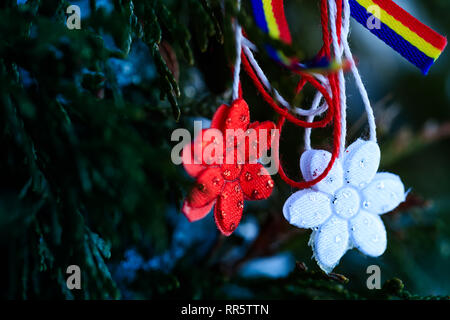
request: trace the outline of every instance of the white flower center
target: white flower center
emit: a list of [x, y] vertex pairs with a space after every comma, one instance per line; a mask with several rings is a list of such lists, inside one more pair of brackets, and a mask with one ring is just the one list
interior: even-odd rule
[[360, 204], [360, 198], [357, 191], [350, 187], [344, 187], [337, 191], [334, 198], [332, 203], [335, 213], [344, 219], [348, 219], [354, 216], [359, 212]]

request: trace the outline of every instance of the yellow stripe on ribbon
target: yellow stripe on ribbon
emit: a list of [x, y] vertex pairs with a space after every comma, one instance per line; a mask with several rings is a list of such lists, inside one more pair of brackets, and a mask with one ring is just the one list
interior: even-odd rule
[[280, 32], [273, 12], [272, 5], [272, 0], [263, 0], [263, 7], [267, 24], [270, 36], [276, 39], [280, 39]]
[[[423, 39], [416, 33], [404, 25], [383, 9], [379, 5], [375, 3], [371, 0], [356, 0], [360, 5], [364, 7], [369, 11], [368, 9], [377, 7], [378, 13], [373, 15], [387, 26], [393, 30], [412, 45], [416, 47], [426, 55], [434, 59], [438, 58], [442, 51]], [[373, 13], [374, 10], [369, 10]]]

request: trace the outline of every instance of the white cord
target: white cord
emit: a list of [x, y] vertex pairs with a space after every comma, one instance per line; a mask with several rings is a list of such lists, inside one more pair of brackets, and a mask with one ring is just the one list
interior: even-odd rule
[[[346, 96], [346, 86], [345, 81], [344, 72], [342, 68], [338, 69], [339, 87], [339, 94], [341, 113], [341, 126], [340, 149], [340, 157], [343, 157], [346, 144], [346, 133], [347, 129], [346, 118], [347, 101]], [[337, 63], [340, 64], [342, 63], [343, 50], [343, 46], [340, 45], [338, 40], [336, 24], [337, 14], [337, 8], [335, 0], [329, 0], [330, 14], [330, 21], [332, 37], [332, 40], [335, 58]], [[341, 27], [341, 39], [347, 39], [348, 35], [344, 32], [348, 31]], [[344, 24], [346, 23], [344, 20]], [[341, 40], [342, 44], [343, 40]]]
[[246, 47], [247, 47], [253, 51], [257, 52], [258, 50], [258, 48], [249, 40], [243, 36], [242, 39], [242, 45]]
[[[304, 137], [304, 144], [305, 150], [311, 150], [311, 136], [312, 128], [305, 128]], [[314, 110], [318, 108], [323, 97], [321, 93], [317, 92], [312, 103], [311, 110]], [[314, 119], [314, 115], [307, 117], [307, 122], [312, 122]], [[326, 101], [321, 107], [327, 107]]]
[[[333, 0], [329, 0], [332, 38], [335, 56], [335, 58], [338, 63], [342, 63], [342, 57], [344, 56], [350, 62], [351, 70], [362, 99], [368, 119], [369, 131], [369, 139], [376, 142], [376, 124], [374, 115], [368, 95], [354, 60], [348, 41], [350, 29], [350, 8], [348, 0], [343, 1], [344, 6], [343, 11], [343, 21], [341, 31], [341, 45], [339, 45], [336, 27], [336, 17], [337, 11], [336, 2]], [[340, 156], [342, 157], [345, 149], [346, 133], [346, 107], [347, 109], [345, 78], [342, 68], [338, 72], [340, 87], [341, 117], [341, 127]]]
[[[255, 45], [243, 36], [241, 27], [235, 20], [236, 46], [236, 58], [234, 71], [233, 90], [233, 99], [237, 99], [239, 95], [239, 77], [241, 66], [241, 50], [243, 50], [253, 68], [266, 89], [273, 92], [275, 99], [284, 107], [289, 109], [302, 116], [308, 116], [307, 121], [312, 122], [315, 116], [320, 115], [329, 108], [326, 102], [320, 104], [323, 97], [321, 93], [317, 91], [310, 109], [308, 110], [292, 106], [274, 89], [253, 55], [252, 50], [256, 51], [257, 49]], [[340, 45], [337, 37], [336, 22], [337, 9], [335, 0], [329, 0], [332, 40], [335, 58], [337, 63], [341, 64], [344, 56], [350, 63], [352, 73], [364, 104], [368, 120], [371, 141], [377, 141], [376, 134], [376, 124], [374, 115], [368, 95], [352, 55], [348, 40], [350, 29], [350, 9], [348, 0], [343, 1], [344, 6], [343, 11], [343, 21], [341, 31], [341, 43]], [[345, 149], [346, 141], [346, 111], [347, 105], [346, 90], [344, 72], [341, 67], [338, 72], [340, 87], [339, 95], [341, 107], [341, 124], [340, 157], [342, 157]], [[327, 78], [321, 74], [312, 74], [327, 90], [331, 95], [331, 90]], [[304, 141], [306, 150], [311, 150], [311, 128], [305, 128]], [[238, 8], [240, 8], [240, 0], [238, 0]]]
[[[297, 107], [293, 107], [279, 94], [277, 90], [272, 87], [267, 77], [262, 70], [249, 47], [246, 46], [246, 44], [243, 44], [243, 48], [244, 52], [253, 68], [264, 86], [265, 86], [267, 90], [272, 91], [276, 99], [280, 104], [286, 108], [293, 110], [298, 114], [302, 116], [315, 116], [320, 114], [327, 110], [328, 106], [324, 105], [314, 110], [313, 109], [307, 110]], [[326, 81], [326, 77], [320, 79]]]
[[[234, 69], [233, 83], [232, 92], [232, 99], [235, 100], [239, 97], [239, 90], [240, 76], [241, 62], [242, 40], [242, 29], [236, 18], [234, 22], [235, 33], [236, 53], [236, 57]], [[237, 0], [237, 5], [238, 11], [240, 8], [240, 0]]]
[[[256, 60], [250, 48], [255, 46], [243, 36], [243, 49], [245, 54], [260, 80], [267, 90], [272, 90], [277, 101], [285, 107], [294, 111], [301, 116], [307, 116], [306, 121], [311, 122], [313, 121], [315, 116], [320, 115], [328, 109], [328, 106], [326, 102], [320, 105], [323, 96], [320, 91], [316, 93], [312, 104], [310, 110], [306, 110], [298, 107], [293, 107], [280, 95], [276, 89], [272, 88], [271, 84]], [[311, 136], [312, 128], [305, 128], [304, 138], [305, 150], [311, 150]], [[330, 95], [331, 93], [331, 89], [327, 78], [321, 74], [316, 74], [312, 74], [327, 90]]]
[[351, 70], [363, 101], [368, 120], [369, 128], [369, 139], [375, 142], [377, 141], [376, 130], [376, 123], [373, 110], [366, 90], [359, 73], [352, 55], [348, 41], [349, 28], [350, 13], [350, 9], [349, 5], [348, 0], [344, 0], [344, 6], [343, 15], [344, 19], [343, 30], [347, 36], [342, 41], [344, 48], [345, 55], [347, 59], [351, 65]]

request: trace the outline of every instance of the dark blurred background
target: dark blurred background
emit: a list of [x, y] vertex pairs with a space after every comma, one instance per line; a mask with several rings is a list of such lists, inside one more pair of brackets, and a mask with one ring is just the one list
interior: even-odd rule
[[[0, 264], [0, 297], [4, 299], [85, 299], [218, 298], [397, 299], [448, 296], [450, 291], [450, 165], [450, 57], [446, 50], [426, 76], [353, 20], [350, 42], [375, 111], [382, 154], [381, 169], [398, 174], [410, 191], [406, 203], [382, 217], [388, 231], [388, 247], [384, 255], [376, 259], [367, 257], [352, 249], [330, 276], [323, 274], [311, 258], [313, 252], [307, 244], [310, 231], [294, 228], [283, 219], [281, 208], [288, 196], [296, 191], [275, 176], [276, 188], [269, 200], [246, 203], [243, 220], [234, 234], [226, 239], [217, 232], [212, 214], [191, 225], [180, 212], [180, 205], [193, 183], [181, 166], [174, 166], [170, 159], [172, 131], [177, 128], [192, 128], [193, 120], [202, 119], [206, 125], [219, 104], [230, 102], [231, 74], [230, 67], [234, 52], [230, 21], [235, 12], [234, 1], [194, 0], [9, 1], [0, 3], [0, 119], [2, 154], [0, 158], [0, 249], [3, 258]], [[304, 58], [314, 57], [321, 45], [318, 0], [285, 0], [286, 12], [294, 40], [294, 50]], [[443, 35], [450, 31], [450, 2], [445, 0], [415, 1], [397, 0], [398, 4]], [[306, 106], [311, 102], [312, 90], [307, 88], [304, 95], [294, 97], [293, 90], [297, 79], [261, 53], [257, 57], [275, 87], [293, 102]], [[280, 151], [290, 176], [300, 180], [298, 164], [303, 147], [301, 129], [288, 125], [283, 133]], [[348, 142], [368, 134], [362, 102], [349, 76]], [[244, 96], [249, 104], [253, 120], [276, 120], [276, 115], [259, 96], [247, 77], [242, 74]], [[366, 288], [367, 265], [379, 264], [384, 285], [382, 290], [371, 291]], [[82, 290], [68, 290], [66, 268], [74, 263], [82, 269]], [[263, 42], [254, 26], [248, 1], [243, 1], [242, 23], [255, 43]], [[81, 7], [81, 30], [68, 30], [66, 9], [71, 3]], [[313, 143], [318, 148], [330, 149], [331, 129], [313, 131]]]

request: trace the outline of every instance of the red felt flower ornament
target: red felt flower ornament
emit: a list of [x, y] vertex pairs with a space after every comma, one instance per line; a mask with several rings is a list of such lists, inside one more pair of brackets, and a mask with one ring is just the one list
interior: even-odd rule
[[[244, 206], [244, 200], [260, 200], [269, 197], [274, 187], [274, 183], [267, 171], [261, 164], [256, 162], [263, 152], [270, 149], [275, 127], [274, 123], [270, 121], [250, 123], [250, 116], [247, 103], [242, 99], [236, 99], [231, 106], [221, 105], [215, 113], [211, 122], [211, 128], [203, 130], [194, 142], [184, 147], [182, 156], [184, 168], [189, 175], [196, 179], [196, 184], [184, 202], [182, 211], [191, 222], [204, 218], [215, 204], [214, 214], [217, 227], [226, 236], [231, 235], [238, 225], [241, 219]], [[195, 152], [196, 148], [202, 150], [223, 150], [222, 154], [217, 154], [213, 151], [209, 153], [203, 152]], [[223, 137], [221, 142], [217, 137], [217, 132]], [[230, 130], [234, 131], [234, 136], [228, 134]]]

